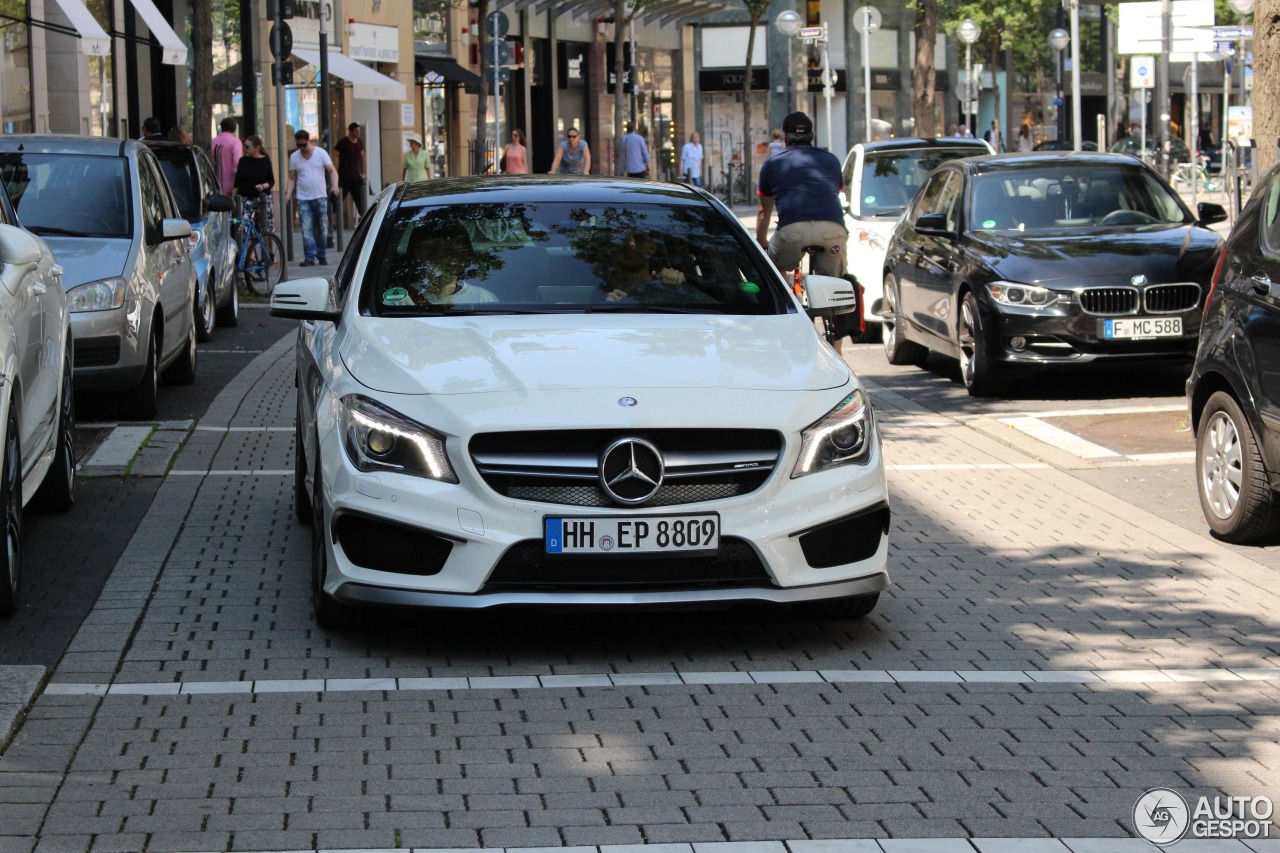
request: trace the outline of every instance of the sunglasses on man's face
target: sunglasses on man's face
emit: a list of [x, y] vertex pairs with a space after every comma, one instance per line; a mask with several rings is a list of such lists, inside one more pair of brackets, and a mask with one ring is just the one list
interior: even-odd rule
[[569, 133], [568, 138], [572, 139], [574, 138], [578, 138], [578, 134], [570, 134]]

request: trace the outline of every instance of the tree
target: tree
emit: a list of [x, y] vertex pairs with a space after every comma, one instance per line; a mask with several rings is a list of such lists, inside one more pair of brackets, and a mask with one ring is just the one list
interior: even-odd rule
[[192, 130], [192, 141], [197, 146], [208, 149], [212, 136], [213, 100], [213, 52], [207, 47], [213, 44], [213, 0], [191, 0], [192, 23], [191, 28], [191, 39], [194, 50], [191, 88], [193, 109]]
[[1265, 95], [1259, 98], [1258, 94], [1275, 92], [1274, 83], [1280, 83], [1280, 0], [1257, 0], [1254, 17], [1255, 37], [1253, 42], [1254, 62], [1253, 136], [1257, 143], [1256, 155], [1260, 171], [1268, 170], [1277, 160], [1277, 142], [1280, 138], [1280, 99]]
[[936, 120], [936, 79], [934, 61], [938, 15], [938, 0], [917, 0], [914, 30], [916, 42], [916, 54], [912, 74], [914, 132], [916, 136], [927, 138], [939, 135]]
[[753, 69], [752, 63], [757, 29], [760, 22], [767, 13], [770, 4], [769, 0], [743, 0], [750, 20], [743, 87], [743, 167], [747, 185], [750, 189], [753, 173], [753, 148], [751, 137], [751, 102], [750, 98]]

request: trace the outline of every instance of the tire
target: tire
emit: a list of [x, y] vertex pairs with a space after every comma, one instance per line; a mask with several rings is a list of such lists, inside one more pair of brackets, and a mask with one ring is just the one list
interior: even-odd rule
[[306, 484], [306, 460], [302, 437], [301, 405], [299, 401], [299, 410], [295, 423], [294, 500], [296, 517], [300, 524], [307, 526], [313, 525], [313, 511], [312, 502]]
[[232, 328], [238, 326], [238, 319], [239, 303], [238, 298], [240, 282], [233, 280], [229, 289], [229, 294], [227, 304], [216, 309], [216, 322], [218, 326]]
[[75, 415], [72, 376], [72, 354], [69, 350], [66, 356], [60, 393], [57, 433], [57, 448], [51, 466], [32, 501], [32, 506], [42, 511], [65, 512], [74, 508], [76, 480], [74, 436]]
[[310, 501], [312, 508], [312, 581], [313, 615], [320, 629], [337, 631], [350, 629], [358, 624], [360, 613], [358, 609], [337, 600], [324, 591], [323, 584], [327, 574], [327, 527], [325, 521], [321, 473], [318, 466], [313, 478], [313, 487]]
[[1197, 489], [1203, 514], [1214, 534], [1225, 541], [1238, 544], [1248, 544], [1274, 539], [1280, 530], [1280, 501], [1270, 487], [1257, 440], [1249, 423], [1238, 404], [1228, 393], [1220, 391], [1210, 396], [1201, 412], [1196, 440]]
[[21, 570], [22, 509], [22, 473], [16, 400], [10, 403], [4, 446], [4, 457], [0, 466], [0, 506], [3, 510], [4, 520], [4, 547], [0, 547], [0, 616], [12, 615], [18, 608], [22, 591]]
[[177, 385], [193, 385], [196, 380], [197, 354], [197, 332], [194, 328], [189, 332], [187, 343], [181, 355], [165, 370], [163, 378], [167, 383]]
[[884, 278], [884, 310], [882, 316], [882, 340], [888, 362], [893, 365], [909, 365], [918, 366], [924, 363], [928, 356], [929, 350], [921, 345], [903, 338], [900, 330], [901, 316], [899, 312], [896, 282], [891, 275]]
[[827, 620], [832, 619], [862, 619], [871, 613], [877, 604], [881, 592], [877, 592], [855, 596], [811, 602], [803, 605], [805, 615], [815, 619]]
[[[258, 268], [251, 272], [246, 270], [244, 274], [245, 281], [249, 290], [260, 295], [269, 295], [274, 286], [284, 278], [285, 261], [283, 245], [275, 234], [263, 234], [261, 243], [256, 241], [250, 244], [245, 261], [245, 266]], [[264, 247], [267, 253], [264, 257]]]
[[987, 350], [987, 340], [979, 311], [976, 297], [971, 293], [966, 293], [961, 304], [958, 333], [961, 350], [960, 362], [962, 379], [970, 395], [974, 397], [992, 397], [1002, 395], [1006, 389], [1007, 381], [1004, 371], [991, 358]]
[[153, 327], [149, 341], [148, 354], [143, 376], [139, 384], [133, 389], [125, 394], [122, 401], [125, 417], [138, 420], [149, 420], [155, 417], [157, 410], [157, 400], [159, 380], [158, 361], [158, 340], [157, 333]]
[[216, 324], [215, 287], [213, 283], [216, 279], [216, 272], [211, 269], [205, 287], [205, 296], [203, 309], [198, 304], [193, 306], [197, 342], [207, 342], [212, 339]]

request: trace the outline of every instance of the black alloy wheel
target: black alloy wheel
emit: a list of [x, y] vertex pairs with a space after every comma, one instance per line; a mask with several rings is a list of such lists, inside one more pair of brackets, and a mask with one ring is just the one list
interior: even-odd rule
[[3, 507], [5, 534], [4, 548], [0, 550], [0, 559], [4, 561], [0, 568], [0, 616], [12, 615], [18, 608], [22, 590], [21, 571], [22, 509], [22, 482], [17, 405], [14, 399], [10, 404], [4, 446], [4, 457], [0, 465], [0, 507]]
[[886, 275], [884, 282], [882, 321], [882, 340], [887, 360], [891, 365], [905, 365], [918, 366], [924, 363], [928, 356], [929, 350], [920, 344], [905, 339], [901, 333], [897, 283], [891, 275]]
[[56, 441], [57, 447], [54, 459], [32, 502], [33, 507], [44, 511], [63, 512], [71, 510], [75, 503], [76, 480], [74, 435], [75, 415], [74, 392], [72, 380], [73, 355], [70, 348], [66, 354], [61, 385]]
[[1001, 367], [992, 360], [987, 350], [987, 341], [976, 298], [971, 291], [964, 295], [960, 308], [958, 335], [961, 352], [960, 364], [962, 379], [970, 395], [974, 397], [993, 397], [1003, 395], [1006, 385], [1006, 378]]

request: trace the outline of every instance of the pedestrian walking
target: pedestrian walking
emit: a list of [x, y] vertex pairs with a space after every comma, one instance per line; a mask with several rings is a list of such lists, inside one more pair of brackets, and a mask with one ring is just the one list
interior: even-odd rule
[[265, 233], [274, 231], [274, 216], [272, 196], [275, 180], [274, 169], [260, 137], [256, 135], [249, 135], [243, 142], [244, 155], [239, 159], [234, 176], [234, 191], [244, 199], [244, 216], [253, 220], [259, 231]]
[[995, 153], [1001, 153], [1004, 151], [1003, 142], [1000, 132], [999, 119], [993, 119], [990, 127], [984, 134], [984, 140], [991, 146]]
[[1033, 150], [1034, 146], [1029, 126], [1024, 122], [1020, 127], [1017, 142], [1017, 150], [1020, 152], [1029, 152]]
[[511, 131], [511, 141], [503, 149], [501, 167], [502, 172], [506, 174], [528, 174], [527, 151], [524, 133], [521, 129], [517, 128]]
[[348, 134], [335, 145], [333, 150], [341, 195], [338, 203], [344, 203], [348, 195], [352, 198], [358, 219], [364, 215], [366, 210], [366, 202], [364, 189], [366, 178], [366, 153], [365, 144], [361, 137], [361, 128], [358, 122], [351, 122], [348, 127]]
[[429, 168], [429, 156], [423, 146], [421, 138], [417, 133], [411, 132], [406, 134], [410, 150], [404, 153], [403, 158], [402, 180], [409, 181], [421, 181], [430, 179]]
[[303, 239], [304, 259], [299, 265], [305, 267], [327, 264], [325, 252], [328, 233], [327, 198], [331, 194], [336, 200], [340, 193], [336, 170], [329, 155], [323, 149], [311, 144], [309, 132], [301, 128], [294, 136], [299, 148], [289, 158], [291, 188], [290, 195], [297, 201]]
[[781, 129], [774, 129], [772, 132], [772, 140], [769, 144], [768, 157], [770, 158], [782, 152], [786, 147]]
[[626, 122], [624, 126], [625, 132], [621, 142], [621, 154], [623, 170], [628, 177], [639, 178], [647, 177], [649, 172], [650, 156], [647, 144], [643, 136], [634, 130], [630, 122]]
[[680, 174], [682, 178], [687, 176], [690, 182], [697, 186], [702, 186], [702, 167], [704, 156], [704, 151], [698, 132], [692, 132], [688, 141], [683, 147], [680, 159]]
[[210, 151], [216, 177], [221, 193], [230, 196], [236, 190], [236, 177], [239, 163], [245, 153], [242, 142], [237, 135], [238, 124], [234, 118], [227, 117], [220, 122], [220, 132], [211, 142]]
[[560, 143], [550, 170], [550, 174], [575, 175], [590, 174], [591, 166], [591, 160], [589, 148], [587, 142], [581, 139], [577, 128], [571, 128], [566, 135], [566, 139]]

